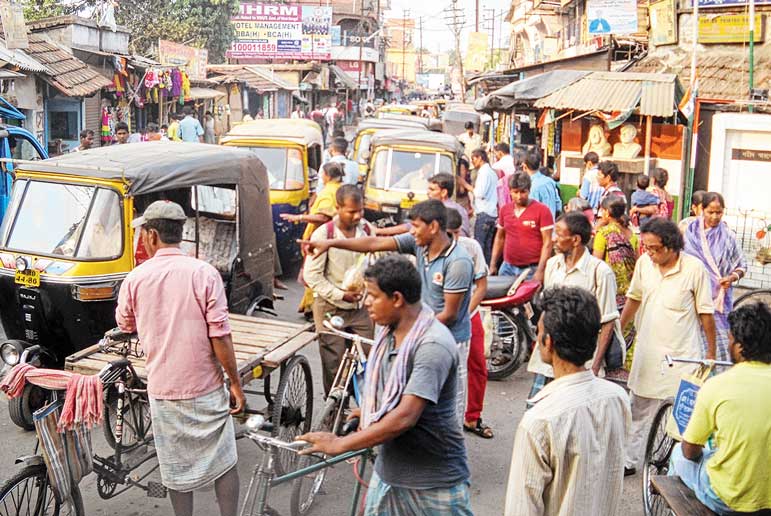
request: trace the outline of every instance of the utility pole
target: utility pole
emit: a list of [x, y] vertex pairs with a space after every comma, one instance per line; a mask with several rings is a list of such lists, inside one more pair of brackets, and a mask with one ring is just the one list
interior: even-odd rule
[[493, 69], [494, 65], [493, 53], [495, 45], [495, 9], [485, 9], [485, 12], [488, 13], [488, 21], [490, 25], [485, 28], [491, 32], [490, 53], [490, 68]]
[[423, 15], [419, 19], [419, 46], [418, 53], [419, 51], [418, 60], [418, 65], [419, 73], [422, 74], [423, 72]]
[[475, 0], [475, 32], [479, 32], [479, 20], [480, 8], [480, 4], [479, 0]]
[[462, 60], [460, 48], [460, 38], [464, 25], [464, 13], [462, 8], [458, 7], [458, 0], [452, 0], [451, 7], [448, 7], [445, 13], [445, 22], [452, 31], [455, 39], [455, 52], [456, 62], [460, 74], [461, 88], [461, 99], [465, 104], [466, 88], [465, 77], [464, 77]]
[[362, 72], [363, 50], [364, 38], [362, 34], [363, 30], [363, 26], [365, 10], [364, 5], [364, 0], [362, 0], [361, 3], [360, 14], [360, 18], [357, 30], [359, 41], [358, 70], [357, 92], [356, 99], [359, 104], [361, 103], [361, 86]]
[[407, 21], [409, 14], [410, 10], [403, 10], [403, 20], [402, 43], [402, 81], [406, 84], [406, 55], [407, 33], [406, 29], [407, 25]]

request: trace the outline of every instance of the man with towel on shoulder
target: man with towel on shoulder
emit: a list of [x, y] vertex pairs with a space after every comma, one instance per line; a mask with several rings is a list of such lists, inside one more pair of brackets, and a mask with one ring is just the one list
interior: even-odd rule
[[[206, 262], [185, 255], [179, 247], [186, 215], [180, 205], [167, 201], [156, 201], [147, 208], [142, 216], [133, 221], [132, 226], [139, 229], [142, 242], [150, 258], [130, 272], [121, 286], [116, 313], [117, 324], [123, 332], [137, 332], [145, 353], [152, 425], [163, 484], [169, 489], [172, 506], [176, 516], [193, 516], [193, 491], [213, 482], [221, 516], [236, 516], [239, 495], [239, 484], [234, 426], [231, 415], [244, 410], [245, 398], [238, 375], [228, 316], [227, 302], [221, 278], [217, 270]], [[222, 368], [230, 381], [229, 393], [224, 384]]]

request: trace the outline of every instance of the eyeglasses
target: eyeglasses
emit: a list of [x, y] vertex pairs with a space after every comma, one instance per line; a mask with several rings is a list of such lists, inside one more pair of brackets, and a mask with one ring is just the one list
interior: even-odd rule
[[663, 245], [655, 245], [651, 246], [647, 246], [645, 247], [646, 251], [650, 254], [657, 254], [663, 251], [663, 250], [667, 248]]

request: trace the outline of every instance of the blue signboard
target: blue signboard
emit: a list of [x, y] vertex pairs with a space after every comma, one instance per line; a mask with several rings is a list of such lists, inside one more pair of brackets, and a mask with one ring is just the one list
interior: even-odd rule
[[[737, 6], [741, 7], [749, 5], [749, 0], [699, 0], [699, 8], [722, 7], [728, 7]], [[771, 5], [771, 0], [755, 0], [755, 5]], [[693, 6], [693, 0], [691, 0], [691, 6]]]
[[673, 409], [673, 416], [677, 425], [680, 434], [684, 433], [693, 412], [697, 396], [700, 386], [684, 379], [681, 379], [677, 394], [675, 398]]
[[331, 44], [333, 46], [341, 46], [341, 41], [342, 37], [341, 26], [330, 26]]

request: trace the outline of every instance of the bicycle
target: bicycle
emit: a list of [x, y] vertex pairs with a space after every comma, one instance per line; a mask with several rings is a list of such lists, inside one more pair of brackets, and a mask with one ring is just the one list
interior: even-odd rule
[[[341, 317], [335, 316], [324, 322], [324, 327], [331, 333], [346, 339], [346, 349], [324, 406], [319, 422], [312, 428], [312, 432], [330, 432], [339, 435], [343, 435], [344, 417], [352, 396], [357, 404], [360, 404], [359, 382], [366, 368], [366, 354], [361, 344], [374, 345], [374, 341], [355, 334], [343, 331], [344, 321]], [[304, 475], [297, 478], [294, 482], [290, 499], [290, 510], [294, 516], [303, 516], [308, 513], [312, 504], [322, 485], [326, 475], [326, 469], [319, 469], [313, 477]]]
[[[349, 452], [330, 458], [317, 456], [318, 463], [275, 477], [275, 453], [270, 452], [274, 449], [286, 450], [297, 454], [309, 444], [303, 441], [286, 442], [260, 434], [259, 431], [270, 431], [272, 427], [271, 423], [265, 421], [264, 416], [256, 415], [250, 417], [246, 422], [246, 431], [245, 436], [263, 450], [262, 460], [255, 468], [250, 480], [246, 495], [239, 516], [280, 516], [278, 512], [268, 505], [270, 489], [277, 486], [326, 469], [342, 462], [361, 457], [357, 467], [357, 478], [363, 478], [366, 467], [366, 456], [372, 453], [367, 449]], [[353, 498], [351, 504], [350, 516], [356, 516], [358, 509], [361, 490], [361, 484], [358, 480], [354, 487]]]
[[[168, 492], [162, 484], [151, 481], [141, 483], [158, 468], [157, 464], [143, 475], [132, 478], [131, 473], [157, 456], [148, 427], [136, 427], [132, 443], [124, 444], [124, 427], [124, 417], [132, 403], [132, 397], [147, 404], [147, 392], [128, 358], [133, 336], [115, 332], [107, 345], [120, 348], [123, 358], [107, 363], [98, 374], [104, 387], [105, 397], [111, 388], [115, 390], [114, 425], [109, 425], [114, 443], [112, 455], [107, 457], [93, 456], [93, 470], [97, 476], [97, 492], [102, 499], [110, 499], [134, 487], [139, 487], [151, 497], [164, 498]], [[60, 516], [86, 516], [79, 487], [73, 481], [70, 501], [58, 502], [49, 480], [48, 467], [42, 455], [38, 454], [41, 443], [39, 437], [32, 455], [20, 457], [16, 462], [24, 464], [24, 468], [0, 487], [0, 516], [41, 516], [49, 514]], [[61, 391], [49, 389], [51, 402], [57, 402], [62, 395]], [[25, 363], [34, 346], [22, 354], [20, 363]], [[105, 413], [110, 409], [105, 405]], [[118, 485], [126, 487], [118, 490]]]
[[[667, 398], [662, 403], [653, 419], [652, 425], [647, 438], [642, 475], [643, 504], [645, 516], [669, 516], [671, 512], [666, 502], [653, 488], [651, 480], [652, 476], [667, 475], [671, 454], [677, 441], [668, 431], [667, 427], [671, 418], [674, 404], [674, 398]], [[665, 362], [670, 368], [676, 363], [689, 363], [707, 367], [715, 366], [724, 367], [730, 367], [734, 364], [730, 362], [684, 358], [676, 358], [665, 354]]]

